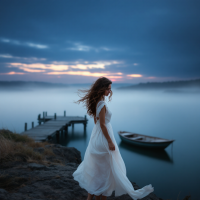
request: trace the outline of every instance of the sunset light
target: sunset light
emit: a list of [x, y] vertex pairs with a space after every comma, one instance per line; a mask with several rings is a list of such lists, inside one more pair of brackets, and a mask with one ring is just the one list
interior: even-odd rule
[[135, 77], [133, 78], [137, 77], [135, 78], [139, 77], [142, 77], [142, 75], [140, 74], [129, 74], [126, 76], [131, 77]]

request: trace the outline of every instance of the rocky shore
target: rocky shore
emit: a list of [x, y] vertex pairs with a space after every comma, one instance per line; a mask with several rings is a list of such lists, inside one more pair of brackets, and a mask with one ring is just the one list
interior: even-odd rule
[[[72, 176], [73, 173], [81, 162], [81, 157], [80, 153], [76, 148], [70, 147], [66, 147], [56, 144], [51, 144], [44, 147], [34, 148], [34, 152], [42, 153], [48, 149], [52, 151], [54, 155], [47, 155], [45, 159], [47, 160], [46, 164], [41, 164], [24, 160], [12, 161], [1, 163], [0, 168], [0, 200], [52, 200], [56, 199], [61, 200], [87, 200], [87, 192], [79, 186], [78, 182], [75, 181]], [[106, 199], [111, 200], [132, 200], [128, 195], [123, 195], [119, 197], [115, 197], [114, 194]], [[155, 193], [153, 193], [142, 199], [144, 200], [161, 200], [163, 199], [156, 197]], [[132, 182], [134, 189], [139, 189], [139, 186]]]

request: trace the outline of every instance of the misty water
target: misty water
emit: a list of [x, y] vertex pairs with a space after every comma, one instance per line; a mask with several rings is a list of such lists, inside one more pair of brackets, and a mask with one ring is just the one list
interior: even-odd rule
[[[127, 177], [141, 187], [151, 183], [155, 189], [155, 194], [159, 197], [173, 200], [182, 199], [187, 195], [192, 195], [192, 200], [199, 199], [200, 173], [199, 171], [200, 167], [200, 144], [200, 94], [194, 91], [187, 90], [177, 91], [173, 90], [169, 91], [166, 90], [148, 91], [118, 90], [113, 83], [113, 96], [112, 101], [107, 104], [112, 113], [111, 123], [113, 128], [114, 134], [127, 170]], [[57, 89], [55, 88], [41, 89], [31, 88], [18, 90], [1, 90], [0, 107], [0, 128], [6, 128], [21, 133], [24, 129], [24, 123], [28, 122], [28, 129], [30, 129], [32, 120], [37, 126], [37, 116], [46, 110], [48, 115], [56, 114], [62, 116], [65, 109], [68, 116], [83, 116], [87, 113], [85, 109], [82, 105], [75, 104], [74, 101], [78, 100], [77, 90], [80, 86], [70, 86], [72, 87]], [[128, 131], [152, 136], [156, 136], [168, 139], [175, 139], [174, 144], [169, 146], [163, 151], [154, 151], [137, 148], [122, 142], [118, 135], [118, 131]], [[83, 159], [94, 123], [93, 119], [88, 117], [89, 120], [87, 126], [86, 135], [84, 135], [82, 124], [76, 125], [73, 135], [70, 126], [68, 137], [61, 136], [58, 142], [63, 145], [70, 147], [75, 147], [80, 151]]]

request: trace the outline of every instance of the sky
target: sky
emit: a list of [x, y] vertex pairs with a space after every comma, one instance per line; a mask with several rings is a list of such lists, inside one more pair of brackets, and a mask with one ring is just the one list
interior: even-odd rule
[[156, 82], [161, 81], [200, 79], [200, 0], [194, 0], [95, 0], [0, 0], [0, 81], [14, 81], [18, 80], [27, 81], [41, 81], [57, 83], [91, 83], [101, 76], [105, 76], [115, 82], [124, 83]]

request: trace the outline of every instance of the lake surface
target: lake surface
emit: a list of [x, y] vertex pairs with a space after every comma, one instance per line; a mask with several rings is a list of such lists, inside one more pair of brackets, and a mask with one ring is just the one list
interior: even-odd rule
[[[146, 91], [118, 90], [113, 83], [113, 96], [112, 101], [107, 104], [112, 113], [112, 118], [111, 122], [116, 140], [127, 169], [127, 175], [130, 180], [137, 183], [141, 187], [151, 183], [155, 189], [155, 194], [159, 197], [166, 199], [177, 200], [181, 200], [187, 195], [191, 195], [192, 200], [199, 200], [200, 176], [200, 144], [200, 94], [193, 91], [160, 91]], [[36, 126], [37, 123], [37, 116], [46, 110], [48, 115], [56, 114], [63, 115], [65, 109], [68, 116], [84, 116], [86, 112], [85, 108], [80, 104], [75, 104], [74, 101], [78, 100], [77, 90], [79, 86], [70, 86], [72, 87], [59, 89], [36, 89], [4, 90], [0, 91], [0, 128], [6, 128], [21, 133], [24, 129], [24, 123], [28, 122], [28, 129], [31, 128], [31, 123], [33, 120]], [[118, 135], [117, 131], [128, 131], [148, 135], [161, 137], [175, 140], [174, 144], [169, 146], [163, 151], [157, 152], [134, 147], [122, 142]], [[87, 126], [86, 135], [83, 134], [83, 124], [75, 125], [75, 130], [73, 134], [70, 126], [68, 138], [61, 137], [59, 143], [66, 146], [75, 147], [80, 151], [83, 159], [94, 124], [93, 119], [88, 117], [89, 120]]]

